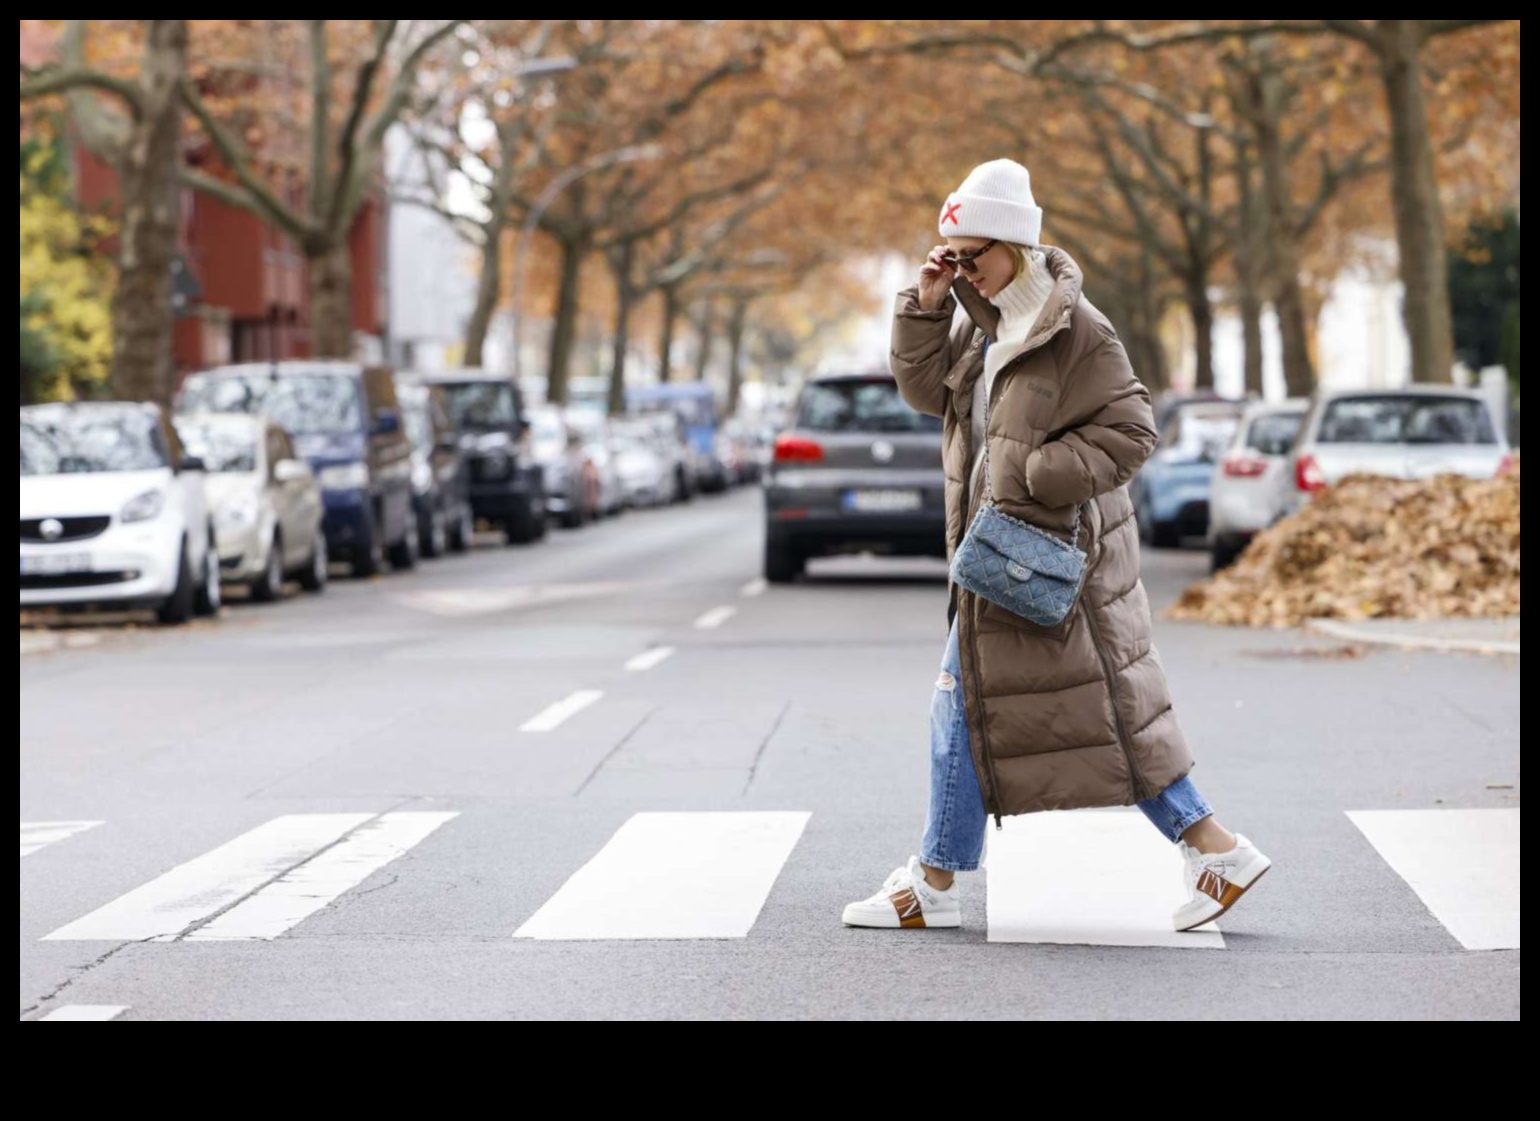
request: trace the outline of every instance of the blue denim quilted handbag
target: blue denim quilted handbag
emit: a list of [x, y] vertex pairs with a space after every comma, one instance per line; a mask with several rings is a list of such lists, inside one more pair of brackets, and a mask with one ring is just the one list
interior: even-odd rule
[[987, 437], [984, 450], [985, 496], [954, 555], [950, 571], [953, 583], [1039, 626], [1052, 627], [1064, 622], [1074, 607], [1084, 576], [1088, 554], [1079, 547], [1082, 510], [1077, 505], [1072, 543], [1002, 512], [995, 503], [989, 476]]

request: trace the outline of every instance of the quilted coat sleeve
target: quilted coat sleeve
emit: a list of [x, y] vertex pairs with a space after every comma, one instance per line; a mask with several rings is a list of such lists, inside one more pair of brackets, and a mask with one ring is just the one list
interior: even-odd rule
[[894, 315], [890, 356], [890, 368], [896, 379], [902, 396], [916, 411], [939, 417], [945, 411], [947, 390], [943, 380], [956, 359], [951, 334], [951, 326], [956, 306], [955, 298], [949, 295], [941, 308], [929, 312], [919, 307], [917, 287], [912, 286], [898, 294]]
[[1084, 502], [1127, 483], [1153, 451], [1157, 438], [1148, 390], [1134, 375], [1121, 342], [1110, 331], [1094, 333], [1095, 343], [1073, 364], [1061, 404], [1062, 427], [1058, 438], [1047, 441], [1027, 459], [1025, 467], [1028, 490], [1034, 501], [1053, 508]]

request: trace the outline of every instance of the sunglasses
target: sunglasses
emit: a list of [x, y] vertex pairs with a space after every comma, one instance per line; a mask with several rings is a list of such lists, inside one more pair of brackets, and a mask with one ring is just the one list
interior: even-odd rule
[[949, 267], [960, 270], [969, 275], [977, 273], [978, 269], [977, 260], [991, 250], [998, 244], [998, 240], [991, 239], [979, 248], [962, 253], [948, 253], [942, 257], [942, 261]]

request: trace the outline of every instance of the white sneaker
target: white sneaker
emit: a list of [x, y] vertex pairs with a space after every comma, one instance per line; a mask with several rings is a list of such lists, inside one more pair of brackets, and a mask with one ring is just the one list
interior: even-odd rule
[[887, 879], [879, 892], [867, 899], [846, 905], [841, 921], [848, 926], [874, 928], [960, 928], [960, 908], [953, 888], [942, 892], [926, 883], [923, 869], [917, 857], [911, 857], [907, 865], [895, 870]]
[[1189, 931], [1224, 914], [1254, 885], [1271, 866], [1270, 859], [1238, 833], [1235, 846], [1227, 852], [1206, 854], [1179, 841], [1186, 864], [1186, 882], [1190, 899], [1172, 915], [1175, 931]]

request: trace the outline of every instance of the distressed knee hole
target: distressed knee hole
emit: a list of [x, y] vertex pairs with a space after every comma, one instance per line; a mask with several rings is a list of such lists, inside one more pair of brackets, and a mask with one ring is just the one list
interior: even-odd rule
[[937, 689], [948, 692], [954, 691], [956, 687], [956, 680], [952, 674], [944, 670], [940, 672], [936, 685]]

